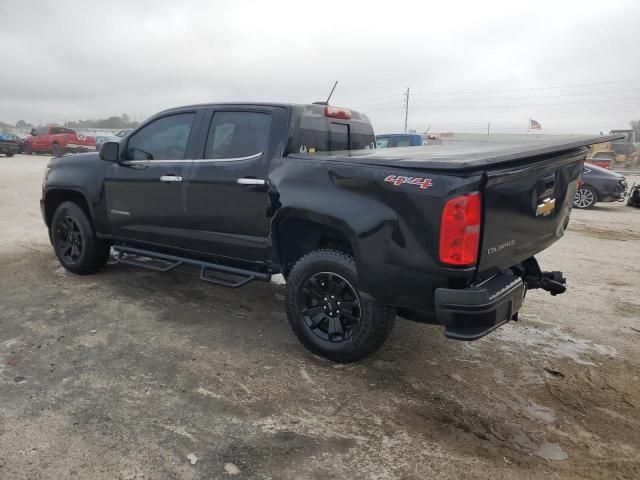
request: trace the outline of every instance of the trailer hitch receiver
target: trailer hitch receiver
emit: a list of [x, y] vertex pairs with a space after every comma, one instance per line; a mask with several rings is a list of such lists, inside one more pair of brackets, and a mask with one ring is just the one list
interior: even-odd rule
[[554, 296], [566, 292], [566, 279], [561, 271], [541, 271], [538, 262], [533, 256], [522, 263], [523, 272], [522, 277], [527, 289], [536, 289], [540, 288], [549, 292]]

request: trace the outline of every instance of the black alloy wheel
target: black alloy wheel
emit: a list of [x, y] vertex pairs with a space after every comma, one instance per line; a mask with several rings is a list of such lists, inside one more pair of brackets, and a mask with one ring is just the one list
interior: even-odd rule
[[78, 224], [71, 216], [65, 216], [59, 220], [55, 227], [54, 236], [54, 245], [60, 257], [64, 258], [67, 263], [76, 263], [81, 257], [84, 243], [82, 233]]
[[308, 278], [300, 291], [303, 319], [308, 329], [323, 340], [334, 342], [343, 342], [349, 340], [357, 330], [361, 317], [361, 309], [359, 297], [355, 289], [344, 277], [332, 272], [319, 272]]
[[305, 347], [315, 354], [336, 362], [353, 362], [368, 356], [380, 347], [388, 337], [393, 327], [395, 319], [395, 308], [377, 302], [373, 299], [361, 295], [358, 274], [354, 257], [346, 252], [327, 248], [312, 251], [299, 258], [291, 269], [287, 277], [285, 296], [285, 306], [290, 326], [297, 337]]

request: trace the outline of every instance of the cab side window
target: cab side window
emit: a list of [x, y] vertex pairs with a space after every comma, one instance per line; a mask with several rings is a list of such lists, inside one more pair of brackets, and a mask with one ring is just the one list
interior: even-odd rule
[[194, 113], [183, 113], [160, 118], [147, 125], [130, 137], [127, 144], [126, 155], [126, 160], [177, 160], [184, 159], [188, 141], [195, 115]]
[[266, 152], [271, 125], [271, 115], [266, 113], [252, 112], [239, 112], [221, 111], [214, 114], [209, 131], [205, 149], [205, 159], [227, 159], [242, 158]]

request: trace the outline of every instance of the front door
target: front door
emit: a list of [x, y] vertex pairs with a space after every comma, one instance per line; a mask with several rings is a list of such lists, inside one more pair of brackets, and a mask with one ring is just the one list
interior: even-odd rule
[[187, 184], [193, 161], [194, 135], [196, 121], [203, 112], [190, 111], [172, 114], [155, 119], [137, 131], [121, 144], [121, 162], [112, 164], [107, 170], [105, 184], [107, 210], [115, 239], [188, 249]]
[[203, 158], [195, 159], [191, 173], [188, 208], [191, 225], [192, 243], [195, 250], [226, 257], [255, 261], [263, 260], [267, 243], [269, 220], [267, 216], [268, 200], [266, 180], [269, 160], [274, 154], [275, 147], [270, 145], [269, 139], [273, 123], [283, 120], [285, 113], [283, 109], [266, 107], [260, 108], [228, 107], [214, 111], [209, 125]]

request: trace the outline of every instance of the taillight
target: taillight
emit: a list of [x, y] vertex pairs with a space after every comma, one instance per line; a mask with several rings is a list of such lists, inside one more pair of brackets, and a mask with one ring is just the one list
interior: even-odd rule
[[481, 200], [480, 193], [476, 193], [464, 195], [448, 200], [443, 209], [441, 220], [439, 254], [441, 262], [451, 265], [460, 266], [469, 266], [477, 263], [480, 236], [481, 216]]
[[325, 115], [326, 117], [342, 119], [348, 120], [351, 119], [351, 110], [343, 108], [336, 107], [330, 106], [325, 106]]

